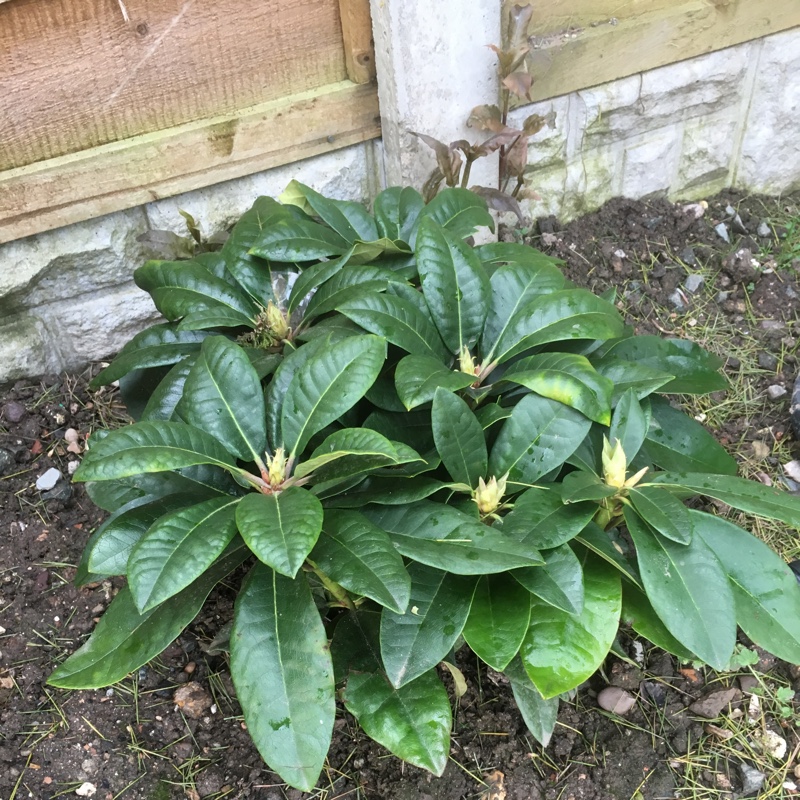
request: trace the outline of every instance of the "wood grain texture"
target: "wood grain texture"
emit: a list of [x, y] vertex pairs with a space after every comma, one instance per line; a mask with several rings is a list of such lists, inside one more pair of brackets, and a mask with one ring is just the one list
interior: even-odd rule
[[223, 116], [137, 137], [0, 173], [0, 243], [18, 238], [295, 161], [380, 136], [378, 99], [375, 86], [342, 82], [257, 106], [233, 115]]
[[[616, 0], [549, 0], [534, 4], [534, 13], [528, 31], [534, 48], [528, 58], [528, 66], [535, 79], [531, 95], [534, 101], [550, 98], [727, 47], [800, 25], [800, 2], [793, 0], [638, 0], [623, 2]], [[504, 30], [509, 11], [515, 0], [503, 0]]]
[[18, 0], [0, 4], [0, 171], [185, 123], [219, 115], [343, 80], [347, 78], [338, 0], [124, 0], [129, 20], [125, 19], [118, 0]]
[[376, 69], [369, 0], [339, 0], [339, 4], [347, 74], [349, 79], [356, 83], [368, 83], [376, 78]]

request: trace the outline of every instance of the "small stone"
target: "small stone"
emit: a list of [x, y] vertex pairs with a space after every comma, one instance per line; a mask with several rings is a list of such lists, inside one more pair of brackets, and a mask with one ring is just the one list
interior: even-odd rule
[[769, 445], [763, 442], [756, 440], [751, 443], [751, 445], [755, 459], [760, 461], [766, 459], [770, 453], [770, 449]]
[[738, 678], [739, 686], [743, 693], [750, 694], [760, 685], [760, 683], [757, 677], [753, 675], [740, 675]]
[[785, 756], [787, 749], [787, 744], [785, 739], [769, 729], [766, 729], [762, 731], [758, 731], [753, 734], [753, 738], [760, 749], [774, 758], [780, 760]]
[[715, 297], [715, 301], [719, 304], [726, 302], [729, 298], [730, 292], [726, 291], [719, 291]]
[[55, 468], [50, 468], [36, 480], [36, 488], [40, 491], [45, 491], [53, 489], [61, 478], [62, 476], [59, 470]]
[[618, 715], [623, 715], [629, 712], [636, 704], [636, 698], [629, 692], [616, 686], [609, 686], [604, 689], [598, 694], [597, 699], [598, 705], [605, 710]]
[[766, 778], [765, 774], [745, 763], [740, 763], [739, 768], [743, 779], [742, 795], [747, 796], [756, 794], [762, 787]]
[[16, 462], [14, 455], [9, 451], [3, 448], [0, 448], [0, 475], [4, 475], [11, 470], [11, 468], [15, 466]]
[[772, 354], [765, 351], [758, 352], [757, 360], [758, 366], [762, 369], [773, 372], [777, 370], [778, 362], [777, 358]]
[[684, 282], [684, 288], [691, 293], [696, 293], [703, 285], [705, 281], [705, 277], [701, 274], [697, 273], [693, 273], [688, 276]]
[[80, 461], [69, 461], [67, 467], [69, 475], [72, 476], [76, 472], [80, 465]]
[[14, 401], [10, 401], [3, 406], [3, 416], [10, 422], [15, 424], [18, 423], [26, 416], [27, 412], [26, 408], [21, 403]]
[[767, 394], [771, 400], [777, 400], [786, 395], [787, 391], [785, 387], [778, 384], [772, 384], [767, 389]]
[[95, 795], [96, 791], [96, 786], [89, 782], [84, 782], [79, 788], [75, 790], [75, 794], [82, 797], [91, 797]]
[[73, 428], [68, 428], [64, 433], [64, 440], [69, 443], [77, 443], [79, 440], [79, 435], [77, 431]]
[[693, 267], [700, 266], [692, 247], [686, 247], [681, 251], [680, 256], [681, 261], [688, 266]]
[[764, 238], [768, 238], [772, 236], [772, 231], [769, 225], [763, 220], [757, 227], [757, 236]]
[[720, 223], [715, 226], [715, 231], [725, 242], [730, 243], [730, 238], [727, 227], [724, 223]]
[[697, 700], [689, 706], [689, 711], [707, 719], [714, 719], [720, 716], [723, 710], [731, 704], [741, 700], [741, 691], [734, 687], [713, 691]]
[[194, 673], [196, 669], [196, 663], [190, 660], [184, 667], [184, 673], [190, 674]]
[[687, 297], [680, 289], [676, 289], [671, 295], [670, 293], [668, 300], [674, 306], [675, 310], [680, 312], [687, 309], [689, 302]]
[[196, 682], [190, 682], [176, 689], [173, 699], [176, 706], [185, 714], [194, 719], [199, 719], [209, 709], [212, 704], [212, 699], [202, 686]]
[[67, 481], [59, 481], [53, 489], [42, 493], [42, 499], [48, 501], [57, 501], [66, 502], [72, 495], [72, 487]]

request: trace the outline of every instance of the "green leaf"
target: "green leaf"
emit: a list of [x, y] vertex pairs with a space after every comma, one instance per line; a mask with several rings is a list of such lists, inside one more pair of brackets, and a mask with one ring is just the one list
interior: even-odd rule
[[450, 747], [451, 710], [446, 690], [435, 671], [431, 670], [410, 683], [396, 690], [381, 673], [351, 675], [344, 692], [345, 706], [368, 736], [406, 762], [441, 776], [447, 764]]
[[341, 270], [319, 287], [309, 302], [304, 315], [305, 321], [332, 311], [339, 305], [349, 300], [383, 291], [393, 282], [405, 283], [404, 279], [390, 270], [374, 266], [360, 266], [348, 265], [347, 269]]
[[134, 280], [139, 287], [149, 293], [159, 311], [169, 320], [175, 320], [190, 313], [213, 309], [222, 306], [244, 315], [252, 322], [257, 312], [257, 307], [245, 293], [214, 275], [196, 262], [190, 261], [173, 262], [163, 261], [150, 261], [135, 271]]
[[603, 358], [612, 357], [675, 376], [672, 380], [660, 387], [662, 392], [687, 394], [702, 394], [727, 388], [727, 380], [718, 372], [722, 365], [722, 360], [688, 340], [666, 339], [657, 336], [639, 335], [610, 343], [604, 350]]
[[204, 341], [200, 354], [186, 379], [182, 399], [178, 406], [178, 413], [190, 424], [206, 432], [224, 444], [228, 450], [244, 461], [260, 461], [266, 448], [266, 431], [264, 397], [259, 378], [244, 349], [223, 336], [213, 336]]
[[608, 356], [596, 360], [592, 358], [592, 362], [597, 372], [612, 382], [614, 388], [611, 401], [612, 407], [617, 405], [624, 393], [630, 389], [634, 391], [636, 397], [640, 400], [663, 387], [672, 380], [675, 376], [645, 365]]
[[303, 577], [291, 580], [258, 563], [251, 571], [237, 599], [231, 638], [231, 672], [250, 735], [268, 766], [290, 785], [302, 791], [310, 791], [314, 788], [328, 753], [335, 714], [335, 690], [332, 665], [326, 633], [307, 583]]
[[781, 557], [760, 540], [736, 525], [709, 514], [693, 510], [689, 512], [694, 522], [696, 532], [717, 556], [728, 575], [734, 594], [737, 622], [751, 640], [774, 655], [793, 664], [800, 664], [800, 588], [794, 574]]
[[211, 308], [191, 312], [182, 318], [178, 325], [178, 331], [197, 331], [218, 328], [252, 327], [253, 323], [249, 317], [226, 306], [219, 305]]
[[287, 389], [281, 413], [281, 428], [284, 446], [291, 457], [301, 454], [312, 436], [337, 419], [359, 401], [377, 378], [386, 357], [386, 342], [378, 336], [364, 335], [342, 339], [310, 357], [293, 375]]
[[132, 370], [172, 364], [176, 363], [186, 356], [199, 350], [203, 339], [208, 335], [204, 332], [186, 331], [178, 330], [174, 324], [167, 323], [151, 326], [133, 337], [122, 349], [112, 363], [98, 374], [89, 384], [89, 388], [93, 389], [112, 383]]
[[[575, 541], [583, 545], [620, 571], [627, 580], [636, 586], [643, 589], [638, 571], [625, 557], [621, 548], [611, 535], [594, 522], [590, 522], [579, 535], [575, 537]], [[616, 529], [612, 533], [618, 536]]]
[[283, 575], [293, 578], [314, 546], [320, 534], [323, 520], [323, 510], [320, 501], [311, 493], [301, 487], [290, 487], [277, 494], [267, 495], [253, 493], [243, 497], [236, 509], [236, 523], [243, 538], [252, 552], [264, 563]]
[[444, 465], [455, 482], [466, 484], [471, 487], [477, 487], [478, 479], [487, 477], [488, 455], [482, 427], [464, 400], [445, 389], [439, 388], [435, 393], [432, 410], [432, 427], [435, 444]]
[[565, 462], [586, 436], [591, 426], [591, 421], [577, 411], [554, 400], [531, 394], [523, 397], [513, 410], [511, 415], [503, 424], [491, 452], [489, 462], [489, 474], [500, 476], [509, 473], [510, 481], [531, 484]]
[[[491, 294], [490, 306], [482, 336], [480, 348], [486, 362], [491, 361], [497, 344], [511, 324], [516, 322], [518, 314], [534, 299], [563, 289], [566, 280], [558, 268], [550, 264], [535, 265], [524, 263], [512, 263], [498, 269], [490, 278]], [[478, 248], [478, 252], [482, 254], [483, 248]]]
[[584, 590], [583, 573], [579, 559], [567, 544], [541, 553], [546, 562], [544, 566], [514, 570], [510, 573], [526, 590], [548, 604], [569, 614], [581, 614], [584, 604]]
[[644, 592], [630, 583], [624, 583], [623, 588], [622, 621], [632, 627], [635, 631], [658, 647], [677, 656], [684, 662], [697, 661], [697, 656], [674, 638], [661, 621]]
[[472, 347], [477, 341], [483, 328], [489, 306], [490, 294], [489, 281], [475, 253], [458, 237], [445, 231], [429, 219], [423, 219], [419, 227], [416, 242], [417, 267], [425, 300], [441, 336], [451, 353], [458, 354], [462, 347]]
[[104, 614], [88, 641], [53, 672], [48, 681], [51, 685], [71, 689], [99, 688], [120, 681], [131, 672], [141, 667], [164, 650], [198, 614], [212, 588], [241, 563], [247, 555], [246, 548], [233, 546], [211, 569], [182, 592], [156, 608], [142, 614], [138, 613], [128, 587], [123, 587]]
[[375, 218], [381, 237], [409, 242], [418, 216], [424, 205], [423, 197], [414, 189], [410, 187], [391, 187], [379, 193], [375, 200], [374, 207]]
[[237, 533], [234, 511], [239, 498], [221, 497], [210, 499], [202, 503], [166, 514], [156, 521], [134, 547], [128, 562], [128, 581], [134, 601], [140, 612], [146, 612], [179, 592], [205, 572], [230, 543]]
[[417, 219], [418, 225], [422, 223], [422, 219], [430, 219], [456, 236], [463, 239], [475, 232], [478, 227], [488, 227], [494, 231], [494, 221], [487, 209], [485, 201], [474, 193], [466, 189], [456, 188], [449, 188], [440, 192], [420, 212]]
[[306, 220], [281, 220], [262, 231], [249, 251], [250, 255], [281, 262], [302, 262], [343, 255], [348, 249], [350, 245], [342, 236], [325, 226]]
[[312, 292], [335, 275], [348, 263], [353, 252], [352, 247], [343, 255], [337, 259], [317, 263], [308, 267], [298, 275], [292, 287], [287, 307], [287, 313], [291, 314]]
[[596, 503], [577, 503], [565, 504], [556, 490], [544, 487], [537, 487], [526, 490], [515, 499], [513, 510], [502, 519], [502, 525], [498, 529], [504, 535], [542, 549], [552, 549], [570, 540], [582, 531], [592, 518], [597, 510]]
[[349, 243], [358, 241], [371, 242], [379, 238], [378, 229], [374, 219], [360, 203], [330, 199], [325, 197], [309, 187], [297, 181], [291, 181], [292, 185], [304, 196], [316, 215], [327, 225]]
[[483, 575], [477, 583], [470, 611], [463, 632], [467, 644], [483, 661], [495, 670], [503, 671], [518, 651], [527, 630], [530, 619], [530, 600], [528, 592], [520, 584], [510, 580], [507, 574]]
[[513, 409], [501, 406], [499, 403], [490, 403], [492, 404], [483, 405], [476, 409], [475, 414], [482, 426], [484, 430], [487, 430], [492, 426], [501, 421], [508, 418], [511, 414]]
[[154, 522], [165, 514], [192, 501], [185, 495], [171, 495], [149, 502], [143, 498], [138, 498], [128, 503], [104, 522], [92, 536], [87, 546], [86, 562], [88, 568], [92, 573], [100, 575], [122, 575], [126, 573], [130, 554], [134, 547]]
[[444, 482], [424, 477], [417, 477], [399, 481], [393, 478], [370, 478], [368, 482], [364, 482], [365, 490], [355, 490], [326, 502], [326, 507], [333, 508], [362, 508], [371, 503], [379, 505], [406, 505], [429, 497], [447, 486]]
[[576, 409], [590, 419], [607, 426], [611, 420], [611, 395], [613, 386], [609, 380], [599, 375], [585, 357], [566, 353], [544, 353], [525, 358], [513, 364], [502, 376], [502, 380], [521, 385], [542, 396], [558, 401]]
[[488, 574], [524, 566], [533, 566], [543, 563], [539, 551], [526, 543], [517, 542], [470, 516], [449, 506], [421, 499], [412, 505], [394, 506], [371, 506], [362, 511], [376, 525], [386, 531], [401, 554], [418, 562], [457, 574], [472, 575]]
[[454, 392], [467, 387], [475, 381], [475, 376], [455, 370], [451, 370], [436, 357], [421, 355], [408, 355], [398, 363], [395, 372], [395, 382], [397, 393], [405, 408], [409, 410], [432, 400], [438, 387]]
[[617, 440], [621, 443], [628, 465], [636, 457], [644, 442], [650, 426], [651, 416], [641, 405], [634, 389], [629, 388], [621, 397], [615, 409], [611, 423], [609, 437], [611, 443]]
[[671, 407], [667, 401], [660, 398], [653, 398], [651, 402], [652, 418], [644, 446], [647, 453], [656, 464], [665, 470], [707, 472], [734, 476], [738, 470], [736, 462], [719, 443], [702, 425], [679, 410]]
[[781, 521], [795, 528], [800, 528], [800, 499], [774, 487], [769, 487], [758, 482], [732, 476], [697, 473], [659, 473], [650, 480], [651, 485], [708, 496], [748, 513]]
[[331, 579], [353, 593], [370, 598], [381, 605], [401, 614], [406, 610], [410, 596], [410, 579], [400, 555], [385, 532], [378, 528], [359, 512], [328, 510], [325, 515], [324, 529], [309, 558]]
[[612, 304], [583, 289], [567, 289], [536, 298], [517, 311], [495, 345], [493, 359], [501, 363], [531, 348], [552, 342], [579, 339], [607, 339], [622, 335], [624, 325], [620, 315]]
[[718, 559], [700, 537], [694, 537], [689, 545], [680, 545], [648, 528], [635, 513], [628, 508], [624, 510], [626, 524], [636, 547], [641, 576], [647, 596], [657, 614], [672, 635], [701, 659], [719, 671], [728, 665], [736, 640], [736, 621], [733, 595], [726, 575]]
[[629, 490], [629, 499], [637, 514], [649, 525], [662, 535], [680, 544], [687, 544], [691, 541], [693, 530], [692, 520], [686, 506], [678, 499], [665, 490], [646, 485]]
[[[514, 264], [522, 266], [538, 268], [543, 267], [553, 267], [557, 269], [563, 262], [556, 258], [549, 256], [530, 246], [514, 242], [491, 242], [474, 248], [482, 263], [491, 265], [504, 264]], [[558, 288], [562, 287], [564, 282], [563, 278]]]
[[387, 294], [376, 293], [351, 299], [337, 306], [337, 310], [369, 332], [382, 336], [392, 343], [412, 354], [434, 357], [440, 361], [445, 361], [449, 356], [436, 328], [428, 315], [422, 312], [406, 299]]
[[582, 469], [578, 469], [564, 476], [560, 486], [562, 502], [570, 504], [583, 501], [597, 501], [617, 495], [618, 488], [605, 484], [601, 478], [592, 472], [588, 472]]
[[380, 643], [383, 664], [391, 684], [397, 688], [412, 681], [435, 666], [446, 656], [461, 634], [468, 615], [475, 586], [475, 578], [451, 574], [419, 564], [413, 563], [407, 568], [411, 579], [411, 592], [408, 607], [404, 614], [385, 609], [381, 614]]
[[74, 476], [74, 481], [111, 480], [146, 473], [161, 472], [199, 464], [210, 464], [228, 468], [236, 467], [234, 457], [214, 438], [206, 433], [181, 422], [158, 421], [139, 423], [113, 431], [90, 448]]
[[505, 669], [504, 674], [508, 677], [517, 706], [530, 733], [544, 748], [548, 745], [555, 727], [559, 705], [559, 697], [544, 699], [539, 691], [530, 679], [520, 658], [516, 656]]
[[[379, 433], [365, 428], [346, 428], [335, 432], [326, 438], [322, 444], [316, 448], [309, 458], [298, 465], [294, 472], [295, 477], [301, 478], [345, 458], [348, 463], [343, 467], [346, 474], [356, 474], [352, 471], [354, 465], [357, 472], [381, 466], [400, 463], [401, 459], [394, 444]], [[334, 467], [334, 473], [329, 469], [321, 479], [329, 479], [336, 476]]]
[[197, 359], [195, 354], [191, 354], [175, 365], [160, 382], [149, 398], [141, 416], [141, 421], [168, 420], [172, 418], [177, 406], [183, 395], [183, 391], [186, 379]]
[[597, 670], [607, 655], [617, 633], [621, 607], [621, 587], [618, 573], [600, 560], [592, 559], [583, 564], [585, 595], [583, 609], [580, 614], [571, 614], [536, 599], [532, 601], [530, 625], [520, 651], [521, 660], [530, 679], [545, 699], [555, 697], [578, 686]]

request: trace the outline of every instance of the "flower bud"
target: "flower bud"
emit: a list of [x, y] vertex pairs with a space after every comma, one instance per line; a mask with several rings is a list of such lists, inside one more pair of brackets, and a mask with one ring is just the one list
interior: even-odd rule
[[470, 352], [468, 347], [465, 344], [461, 349], [459, 355], [459, 370], [464, 373], [474, 376], [478, 374], [478, 370], [475, 361]]
[[482, 516], [492, 514], [499, 506], [506, 490], [507, 474], [498, 481], [497, 477], [492, 476], [487, 483], [480, 477], [478, 487], [474, 492], [473, 500], [475, 501]]
[[268, 478], [269, 482], [272, 487], [278, 486], [282, 484], [286, 478], [286, 467], [287, 461], [283, 447], [276, 448], [275, 454], [271, 457], [267, 457]]
[[613, 447], [607, 438], [604, 437], [602, 456], [602, 464], [605, 484], [615, 488], [621, 489], [625, 484], [627, 466], [626, 457], [621, 443], [617, 438]]
[[266, 309], [266, 319], [269, 330], [276, 341], [281, 341], [287, 338], [290, 331], [289, 325], [287, 319], [278, 307], [270, 300]]

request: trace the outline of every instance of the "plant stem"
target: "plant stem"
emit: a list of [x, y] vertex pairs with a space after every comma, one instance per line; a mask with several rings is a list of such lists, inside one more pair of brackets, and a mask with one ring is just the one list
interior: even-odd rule
[[467, 155], [462, 177], [461, 184], [461, 188], [468, 188], [468, 182], [470, 174], [472, 164], [474, 160]]
[[353, 612], [357, 611], [356, 606], [345, 589], [337, 583], [332, 580], [313, 562], [307, 559], [306, 562], [311, 571], [317, 576], [327, 591], [343, 606]]

